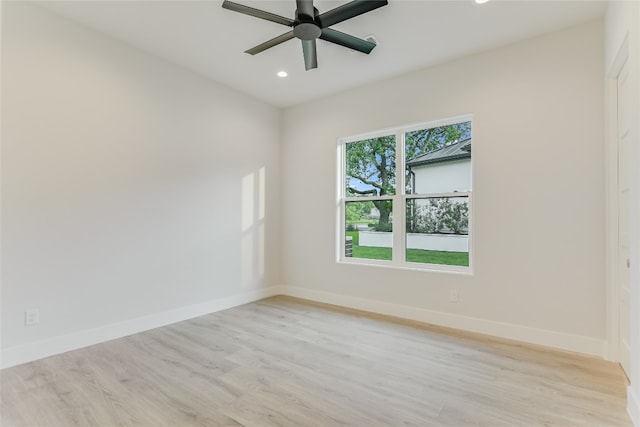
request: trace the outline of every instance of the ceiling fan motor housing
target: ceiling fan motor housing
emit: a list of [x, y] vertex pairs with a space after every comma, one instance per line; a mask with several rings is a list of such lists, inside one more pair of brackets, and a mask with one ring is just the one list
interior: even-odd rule
[[314, 8], [314, 17], [309, 16], [300, 12], [299, 10], [296, 10], [296, 19], [294, 23], [294, 27], [293, 31], [296, 38], [303, 40], [314, 40], [320, 37], [322, 30], [320, 26], [315, 22], [315, 17], [317, 17], [319, 13], [318, 9]]
[[321, 36], [322, 31], [321, 28], [314, 23], [310, 22], [302, 22], [296, 25], [295, 24], [293, 31], [296, 38], [303, 40], [314, 40]]

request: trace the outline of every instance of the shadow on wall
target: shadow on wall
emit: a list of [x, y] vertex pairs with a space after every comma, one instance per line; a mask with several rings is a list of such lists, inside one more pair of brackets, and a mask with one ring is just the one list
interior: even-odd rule
[[252, 288], [260, 285], [264, 279], [265, 271], [265, 178], [266, 174], [264, 166], [259, 169], [243, 177], [242, 184], [242, 206], [241, 229], [242, 233], [241, 256], [241, 267], [242, 289]]

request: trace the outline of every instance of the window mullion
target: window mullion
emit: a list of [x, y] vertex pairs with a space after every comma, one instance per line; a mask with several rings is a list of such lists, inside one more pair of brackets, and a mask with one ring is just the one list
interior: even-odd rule
[[404, 149], [404, 133], [401, 129], [396, 132], [396, 196], [394, 200], [393, 241], [392, 258], [395, 264], [402, 265], [405, 261], [405, 251], [403, 250], [405, 237], [405, 233], [404, 190], [404, 172], [405, 168]]
[[346, 197], [342, 199], [346, 202], [359, 202], [372, 201], [389, 200], [393, 200], [395, 196], [391, 195], [387, 196], [386, 195], [384, 196], [374, 196], [352, 197]]
[[339, 262], [345, 259], [346, 225], [346, 219], [345, 210], [346, 206], [345, 199], [346, 196], [345, 191], [346, 182], [345, 165], [345, 153], [346, 147], [345, 143], [338, 144], [337, 157], [338, 158], [337, 167], [338, 176], [336, 181], [338, 198], [337, 203], [338, 210], [335, 217], [338, 226], [336, 232], [337, 241], [336, 254], [337, 260]]
[[407, 199], [413, 199], [434, 198], [438, 198], [461, 197], [468, 197], [472, 194], [469, 190], [464, 192], [458, 192], [436, 193], [423, 193], [409, 194], [404, 197]]

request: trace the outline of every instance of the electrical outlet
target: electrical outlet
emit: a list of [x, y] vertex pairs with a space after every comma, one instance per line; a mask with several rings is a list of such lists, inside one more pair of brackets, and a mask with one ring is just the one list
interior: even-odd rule
[[459, 302], [459, 294], [457, 290], [450, 290], [449, 299], [450, 302], [455, 303]]
[[39, 324], [39, 310], [37, 309], [29, 309], [25, 311], [25, 324], [26, 326], [30, 326]]

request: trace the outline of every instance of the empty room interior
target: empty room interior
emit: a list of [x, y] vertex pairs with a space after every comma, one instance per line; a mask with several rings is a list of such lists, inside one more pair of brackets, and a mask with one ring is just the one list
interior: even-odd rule
[[65, 1], [1, 1], [1, 249], [0, 422], [3, 427], [26, 426], [595, 426], [640, 427], [640, 1], [409, 0]]

